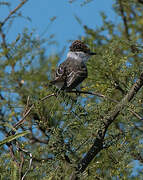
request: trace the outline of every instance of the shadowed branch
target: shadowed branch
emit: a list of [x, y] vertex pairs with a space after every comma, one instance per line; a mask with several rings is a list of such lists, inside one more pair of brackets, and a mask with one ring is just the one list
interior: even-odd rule
[[112, 110], [102, 119], [100, 120], [103, 122], [102, 126], [98, 131], [96, 134], [96, 139], [95, 137], [94, 143], [87, 153], [84, 158], [81, 159], [76, 168], [76, 173], [72, 174], [71, 177], [72, 180], [77, 180], [78, 178], [78, 174], [79, 174], [85, 171], [89, 164], [93, 159], [103, 148], [103, 143], [105, 134], [108, 128], [113, 122], [126, 105], [130, 102], [143, 85], [143, 74], [142, 72], [139, 78], [135, 83], [127, 94], [128, 95], [125, 95], [123, 99], [117, 104], [113, 110]]
[[80, 91], [76, 90], [74, 91], [73, 89], [72, 91], [68, 91], [66, 92], [70, 93], [83, 94], [92, 95], [100, 97], [104, 99], [110, 100], [111, 101], [115, 103], [118, 103], [118, 101], [108, 97], [100, 93], [94, 92], [84, 91]]

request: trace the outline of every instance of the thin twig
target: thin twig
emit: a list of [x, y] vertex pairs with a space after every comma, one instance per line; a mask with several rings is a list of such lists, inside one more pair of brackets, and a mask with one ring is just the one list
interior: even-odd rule
[[107, 99], [113, 102], [118, 103], [118, 101], [111, 98], [107, 97], [104, 95], [99, 93], [86, 91], [81, 91], [75, 90], [77, 91], [71, 90], [73, 91], [66, 91], [69, 93], [84, 94], [94, 95], [102, 98]]
[[[7, 50], [8, 49], [7, 46], [5, 35], [3, 31], [2, 32], [2, 27], [0, 23], [0, 34], [2, 39], [2, 43], [1, 44], [3, 49], [5, 50], [6, 49]], [[6, 51], [5, 56], [9, 61], [10, 58], [9, 53]]]
[[39, 101], [43, 101], [42, 102], [44, 101], [50, 97], [55, 96], [57, 95], [54, 93], [53, 93], [51, 94], [47, 96], [46, 96]]
[[140, 120], [143, 120], [143, 117], [142, 117], [137, 113], [134, 111], [130, 109], [129, 110], [130, 112]]
[[22, 180], [24, 180], [25, 177], [30, 170], [31, 169], [32, 161], [32, 153], [29, 153], [30, 158], [29, 162], [29, 166], [25, 173], [21, 179]]
[[[28, 0], [23, 0], [15, 9], [11, 11], [7, 17], [1, 22], [0, 23], [0, 35], [2, 39], [2, 46], [4, 50], [6, 50], [5, 56], [9, 61], [10, 57], [10, 54], [8, 52], [8, 47], [6, 41], [6, 37], [5, 32], [4, 34], [2, 27], [3, 29], [4, 24], [8, 21], [10, 17], [18, 11]], [[14, 68], [14, 66], [12, 66], [12, 71]]]
[[7, 143], [9, 150], [11, 156], [13, 160], [18, 168], [20, 167], [20, 164], [18, 163], [14, 154], [13, 148], [11, 143], [9, 144]]
[[[32, 104], [30, 108], [28, 110], [24, 115], [22, 119], [17, 122], [13, 127], [16, 128], [20, 127], [18, 126], [22, 124], [23, 124], [26, 118], [30, 113], [34, 106], [34, 104]], [[42, 102], [49, 98], [49, 97], [56, 96], [56, 95], [57, 94], [53, 93], [51, 94], [47, 96], [46, 96], [39, 101]]]
[[16, 128], [18, 128], [19, 125], [23, 124], [23, 122], [24, 122], [26, 117], [30, 114], [31, 111], [34, 106], [34, 103], [25, 114], [21, 120], [19, 120], [16, 124], [15, 123], [13, 127]]
[[30, 158], [29, 163], [29, 167], [28, 168], [22, 177], [21, 180], [24, 180], [25, 177], [30, 170], [31, 168], [32, 162], [33, 156], [32, 158], [32, 153], [22, 148], [18, 145], [18, 144], [17, 142], [17, 147], [18, 151], [28, 154]]
[[24, 162], [24, 157], [22, 152], [20, 150], [20, 161], [19, 174], [19, 179], [21, 179], [22, 175], [22, 170]]
[[17, 12], [28, 0], [23, 0], [16, 8], [9, 13], [9, 14], [1, 23], [2, 27], [9, 19], [10, 17], [11, 19], [11, 16]]
[[126, 16], [124, 12], [124, 8], [122, 2], [122, 0], [119, 0], [120, 10], [122, 19], [124, 23], [125, 31], [126, 36], [129, 41], [130, 41], [129, 28], [128, 27], [127, 20]]
[[[124, 6], [122, 1], [124, 0], [117, 0], [119, 1], [119, 5], [122, 19], [124, 24], [125, 29], [125, 33], [126, 37], [127, 38], [130, 43], [131, 41], [131, 39], [129, 31], [128, 20], [125, 14], [124, 10]], [[138, 48], [133, 44], [131, 45], [130, 46], [131, 50], [133, 53], [138, 52], [139, 52]]]
[[28, 95], [27, 100], [26, 107], [24, 112], [23, 115], [24, 116], [28, 110], [29, 106], [29, 102], [30, 98]]

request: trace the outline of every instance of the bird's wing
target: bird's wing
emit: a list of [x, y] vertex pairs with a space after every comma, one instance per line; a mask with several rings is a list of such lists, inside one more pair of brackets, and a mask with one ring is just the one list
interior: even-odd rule
[[87, 76], [87, 69], [84, 63], [78, 61], [73, 59], [71, 60], [72, 59], [67, 59], [67, 60], [60, 64], [56, 71], [55, 76], [55, 80], [50, 83], [54, 84], [59, 83], [63, 83], [62, 85], [62, 89], [72, 89], [74, 88], [84, 80]]
[[62, 63], [61, 63], [56, 70], [54, 80], [50, 82], [53, 84], [57, 83], [58, 82], [64, 82], [66, 78], [66, 72], [65, 74], [66, 70], [66, 61]]
[[66, 61], [61, 64], [59, 66], [56, 71], [55, 76], [55, 81], [65, 81], [66, 77]]
[[66, 83], [67, 89], [71, 89], [76, 88], [86, 77], [87, 79], [87, 69], [84, 63], [80, 62], [76, 60], [73, 60], [72, 64], [69, 66], [68, 66], [66, 71], [67, 73], [67, 78]]

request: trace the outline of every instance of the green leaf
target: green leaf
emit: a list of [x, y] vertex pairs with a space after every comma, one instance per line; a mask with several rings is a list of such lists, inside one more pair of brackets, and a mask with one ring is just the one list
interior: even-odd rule
[[25, 131], [21, 133], [20, 133], [10, 136], [5, 139], [1, 141], [0, 142], [0, 146], [4, 144], [12, 141], [18, 138], [26, 135], [30, 133], [31, 132]]

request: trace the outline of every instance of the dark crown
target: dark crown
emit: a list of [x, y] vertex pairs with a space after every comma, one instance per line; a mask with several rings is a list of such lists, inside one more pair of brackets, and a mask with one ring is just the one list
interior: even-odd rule
[[79, 52], [79, 51], [87, 53], [90, 53], [90, 50], [87, 45], [83, 44], [85, 43], [79, 40], [75, 40], [70, 47], [70, 51], [75, 52]]

